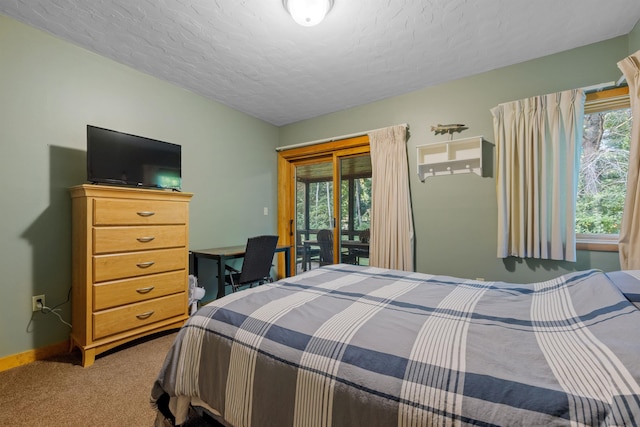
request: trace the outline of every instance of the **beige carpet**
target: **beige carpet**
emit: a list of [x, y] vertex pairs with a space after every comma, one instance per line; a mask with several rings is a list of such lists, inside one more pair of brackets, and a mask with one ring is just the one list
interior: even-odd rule
[[175, 330], [138, 341], [133, 345], [123, 346], [97, 357], [94, 365], [84, 368], [80, 366], [81, 357], [78, 351], [50, 360], [36, 362], [0, 373], [0, 426], [152, 426], [155, 419], [155, 412], [150, 405], [150, 390], [176, 334]]

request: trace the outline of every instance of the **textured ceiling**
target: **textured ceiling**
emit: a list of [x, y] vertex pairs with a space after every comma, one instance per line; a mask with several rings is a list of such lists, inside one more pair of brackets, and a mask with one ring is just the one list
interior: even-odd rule
[[336, 0], [325, 21], [316, 27], [299, 27], [283, 9], [281, 0], [0, 0], [0, 12], [102, 55], [276, 125], [284, 125], [452, 80], [627, 34], [640, 19], [640, 0]]

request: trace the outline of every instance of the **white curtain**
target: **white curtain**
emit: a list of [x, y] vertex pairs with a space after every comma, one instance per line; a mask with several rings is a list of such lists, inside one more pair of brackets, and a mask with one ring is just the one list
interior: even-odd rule
[[640, 181], [639, 177], [640, 167], [640, 50], [632, 55], [619, 62], [618, 66], [626, 78], [629, 88], [630, 104], [632, 112], [632, 124], [629, 159], [629, 165], [626, 189], [626, 195], [619, 239], [619, 255], [621, 268], [627, 270], [640, 269]]
[[496, 182], [498, 213], [498, 258], [505, 258], [509, 256], [574, 261], [576, 257], [575, 240], [575, 207], [582, 137], [583, 110], [585, 97], [583, 90], [577, 89], [500, 104], [492, 109], [496, 148]]
[[372, 196], [370, 246], [370, 266], [402, 270], [413, 271], [413, 224], [409, 188], [408, 163], [406, 149], [406, 141], [407, 129], [405, 124], [373, 131], [368, 134], [370, 142], [370, 151], [372, 166]]

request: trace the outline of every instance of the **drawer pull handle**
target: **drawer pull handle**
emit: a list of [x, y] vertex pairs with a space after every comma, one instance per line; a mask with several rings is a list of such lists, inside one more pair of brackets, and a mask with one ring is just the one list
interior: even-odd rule
[[140, 268], [147, 268], [155, 264], [155, 262], [151, 261], [147, 262], [139, 263], [135, 264]]
[[138, 241], [142, 243], [144, 243], [152, 241], [156, 238], [152, 236], [147, 236], [149, 237], [141, 237], [137, 238]]
[[136, 315], [137, 318], [141, 320], [143, 320], [148, 318], [155, 312], [153, 311], [150, 311]]
[[136, 213], [142, 217], [149, 217], [154, 215], [156, 213], [152, 211], [140, 211]]
[[135, 291], [141, 294], [145, 294], [148, 293], [154, 289], [154, 286], [150, 286], [148, 287], [135, 289], [137, 290]]

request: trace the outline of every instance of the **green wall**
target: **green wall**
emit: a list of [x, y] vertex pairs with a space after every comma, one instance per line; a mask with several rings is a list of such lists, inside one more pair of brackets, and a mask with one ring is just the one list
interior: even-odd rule
[[628, 36], [629, 40], [629, 55], [634, 53], [639, 50], [640, 50], [640, 21], [638, 21], [638, 22]]
[[428, 177], [424, 183], [418, 179], [416, 168], [416, 146], [426, 143], [447, 140], [448, 136], [434, 136], [429, 127], [438, 123], [464, 123], [470, 128], [455, 137], [483, 136], [493, 142], [493, 127], [490, 109], [500, 103], [541, 94], [617, 80], [621, 74], [615, 63], [627, 55], [627, 36], [489, 72], [294, 124], [281, 128], [280, 143], [285, 145], [354, 133], [401, 123], [409, 123], [408, 156], [416, 242], [416, 269], [421, 272], [491, 280], [503, 280], [521, 282], [544, 280], [575, 269], [598, 268], [606, 270], [619, 269], [618, 253], [579, 251], [577, 263], [532, 260], [500, 259], [496, 256], [497, 215], [495, 181], [494, 177], [482, 178], [474, 174]]
[[[31, 312], [31, 295], [45, 294], [47, 305], [53, 306], [66, 301], [70, 285], [70, 205], [68, 187], [86, 182], [86, 125], [90, 124], [181, 144], [183, 159], [183, 190], [194, 194], [190, 208], [190, 246], [196, 248], [242, 243], [249, 235], [276, 232], [277, 170], [275, 148], [278, 144], [279, 129], [274, 126], [65, 42], [6, 17], [0, 16], [0, 186], [3, 196], [0, 230], [0, 357], [68, 340], [69, 328], [50, 315]], [[213, 267], [205, 265], [203, 285], [210, 286]], [[70, 303], [61, 305], [61, 317], [70, 322]], [[263, 207], [269, 208], [269, 216], [263, 216]]]

